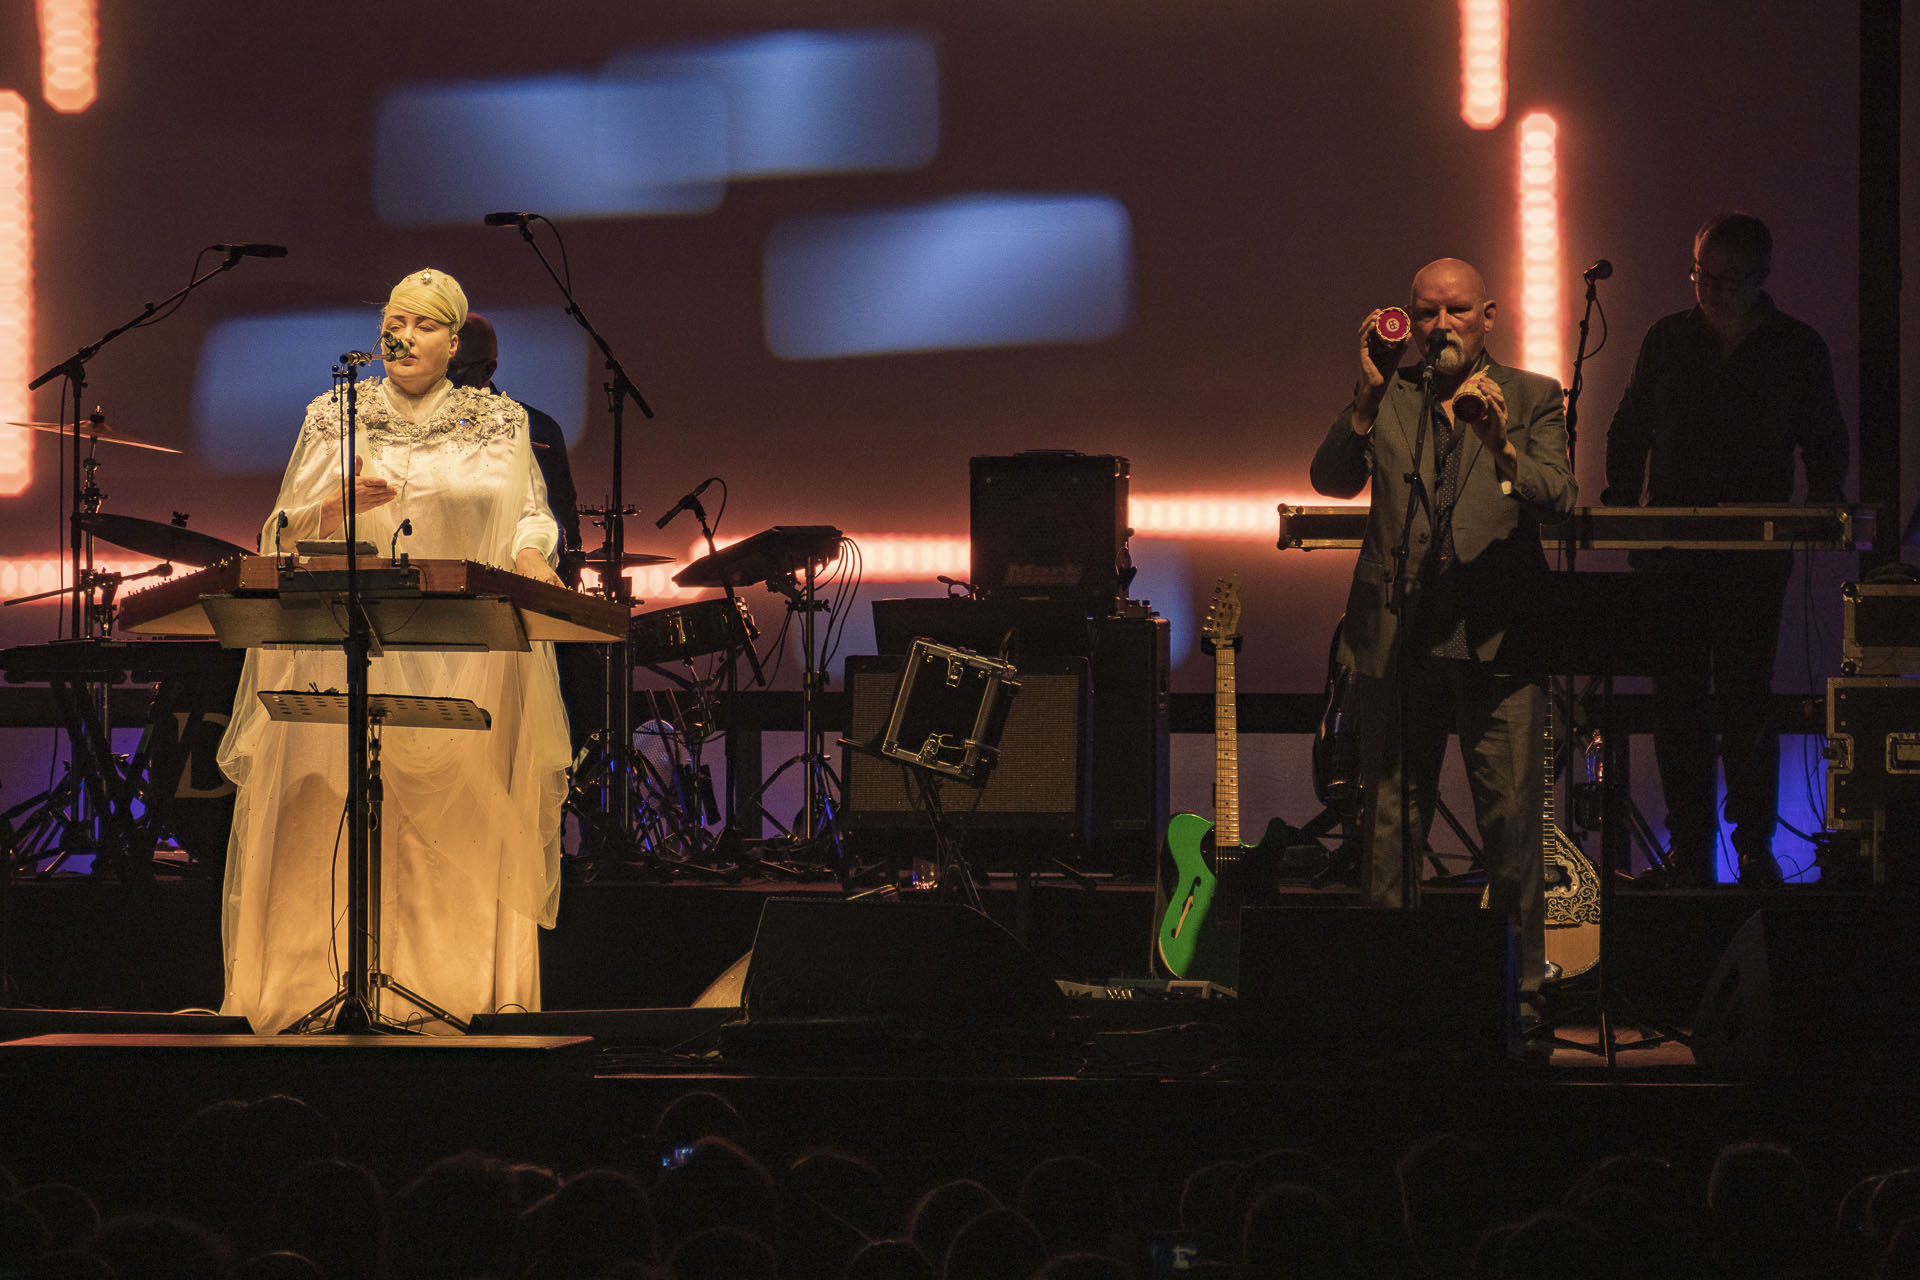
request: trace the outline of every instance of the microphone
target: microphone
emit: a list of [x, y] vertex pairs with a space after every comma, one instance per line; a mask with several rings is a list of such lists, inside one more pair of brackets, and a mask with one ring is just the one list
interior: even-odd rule
[[708, 487], [717, 481], [719, 477], [709, 477], [684, 496], [668, 511], [656, 521], [656, 529], [664, 529], [677, 515], [698, 505], [698, 498]]
[[406, 341], [390, 331], [383, 331], [380, 336], [383, 358], [389, 361], [396, 361], [405, 359], [412, 355], [412, 348]]
[[401, 536], [411, 536], [413, 532], [410, 517], [402, 520], [395, 533], [390, 546], [389, 561], [398, 562], [397, 544]]
[[341, 356], [338, 363], [345, 366], [362, 366], [378, 362], [385, 358], [382, 354], [364, 351], [349, 351]]
[[1595, 281], [1608, 279], [1614, 270], [1611, 262], [1601, 258], [1583, 272], [1583, 279], [1590, 283]]
[[1430, 332], [1422, 362], [1426, 366], [1431, 367], [1437, 364], [1438, 359], [1449, 348], [1448, 331], [1437, 328]]
[[210, 247], [216, 251], [223, 252], [236, 257], [278, 258], [288, 256], [287, 246], [262, 243], [245, 243], [243, 244], [216, 244]]
[[537, 213], [527, 212], [504, 211], [485, 214], [483, 221], [485, 226], [494, 227], [516, 225], [523, 226], [527, 221], [540, 217]]

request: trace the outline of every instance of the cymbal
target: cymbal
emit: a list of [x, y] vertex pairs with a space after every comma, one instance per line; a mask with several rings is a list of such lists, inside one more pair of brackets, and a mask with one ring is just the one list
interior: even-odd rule
[[[627, 552], [622, 555], [623, 567], [639, 567], [674, 563], [678, 557], [651, 553]], [[601, 552], [569, 551], [563, 553], [563, 560], [589, 567], [598, 567], [606, 559]]]
[[145, 555], [197, 567], [210, 565], [233, 556], [249, 554], [244, 548], [218, 538], [190, 530], [182, 524], [166, 524], [134, 517], [100, 513], [83, 513], [80, 518], [81, 527], [103, 541]]
[[[90, 418], [82, 422], [80, 433], [88, 438], [173, 454], [181, 454], [183, 450], [130, 436], [113, 428], [104, 419]], [[9, 421], [8, 425], [51, 434], [70, 435], [74, 431], [71, 423], [53, 422]]]

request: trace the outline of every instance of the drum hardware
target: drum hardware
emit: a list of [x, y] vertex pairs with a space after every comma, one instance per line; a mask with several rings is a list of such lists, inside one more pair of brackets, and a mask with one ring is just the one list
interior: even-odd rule
[[[92, 595], [106, 583], [95, 577], [91, 536], [82, 519], [98, 514], [103, 496], [97, 485], [95, 452], [101, 441], [176, 455], [181, 451], [116, 430], [99, 408], [83, 418], [88, 365], [99, 352], [128, 330], [165, 319], [194, 291], [215, 276], [235, 268], [244, 257], [256, 255], [241, 251], [251, 246], [225, 246], [224, 262], [191, 276], [187, 283], [159, 303], [146, 302], [138, 313], [35, 377], [26, 386], [30, 393], [59, 378], [65, 382], [64, 403], [72, 405], [73, 420], [56, 424], [27, 422], [25, 428], [70, 437], [73, 486], [67, 510], [71, 570], [70, 639], [104, 638], [111, 630], [110, 608], [104, 611]], [[70, 830], [87, 831], [98, 846], [103, 820], [110, 820], [111, 798], [101, 791], [102, 777], [81, 775], [72, 797]], [[110, 731], [104, 685], [94, 691], [94, 717], [104, 735]]]
[[[705, 825], [719, 817], [712, 799], [711, 771], [700, 757], [711, 735], [715, 689], [733, 687], [735, 664], [743, 653], [758, 670], [753, 644], [760, 634], [744, 601], [733, 598], [698, 601], [634, 616], [628, 623], [628, 669], [644, 666], [676, 686], [669, 690], [645, 690], [650, 716], [616, 754], [613, 725], [604, 722], [577, 753], [567, 808], [579, 824], [581, 860], [593, 874], [633, 874], [660, 879], [689, 874], [737, 881], [741, 872], [734, 862], [714, 860], [717, 842]], [[613, 767], [615, 756], [624, 757], [628, 819], [617, 820], [619, 805], [590, 798], [620, 784]], [[717, 654], [722, 658], [715, 671], [703, 679], [693, 669], [693, 659]], [[662, 665], [676, 662], [686, 665], [685, 677]], [[649, 556], [649, 564], [669, 559]]]
[[188, 515], [176, 512], [169, 524], [128, 516], [89, 511], [81, 516], [82, 527], [95, 539], [141, 554], [196, 568], [210, 565], [231, 557], [249, 554], [247, 549], [234, 543], [186, 528]]
[[[819, 570], [841, 558], [844, 535], [833, 526], [777, 526], [696, 560], [673, 578], [677, 585], [697, 587], [721, 586], [728, 591], [764, 582], [769, 590], [786, 597], [789, 616], [797, 614], [801, 622], [802, 660], [802, 750], [776, 767], [752, 794], [737, 802], [773, 824], [780, 834], [777, 841], [802, 860], [825, 850], [846, 893], [851, 891], [853, 877], [835, 814], [840, 783], [826, 757], [815, 704], [827, 681], [814, 618], [828, 607], [818, 600]], [[765, 794], [784, 773], [796, 767], [801, 771], [802, 808], [790, 827], [765, 809]], [[790, 874], [803, 874], [797, 866], [779, 859], [760, 857], [762, 868]], [[706, 529], [706, 520], [694, 494], [687, 499]], [[729, 834], [737, 838], [737, 812], [729, 815]]]
[[[563, 578], [570, 571], [576, 575], [581, 568], [591, 568], [600, 574], [603, 584], [609, 576], [603, 568], [608, 562], [608, 553], [604, 545], [592, 552], [575, 549], [563, 551], [561, 557]], [[621, 557], [622, 568], [642, 567], [673, 563], [676, 557], [656, 553], [626, 552]], [[606, 508], [587, 507], [579, 509], [585, 514], [601, 514]], [[634, 514], [633, 509], [629, 508], [627, 514]]]
[[[572, 292], [570, 278], [557, 272], [533, 235], [532, 222], [545, 222], [558, 238], [558, 228], [538, 213], [518, 213], [486, 223], [493, 226], [514, 225], [568, 305], [565, 309], [601, 353], [609, 380], [602, 385], [611, 417], [610, 491], [605, 506], [596, 511], [581, 507], [582, 514], [599, 514], [607, 538], [599, 556], [603, 567], [627, 566], [624, 542], [624, 517], [637, 513], [624, 498], [624, 414], [629, 401], [649, 421], [655, 414], [603, 336], [598, 332]], [[631, 753], [631, 698], [633, 665], [628, 644], [624, 636], [608, 647], [606, 655], [601, 750], [605, 758], [604, 776], [599, 793], [605, 828], [625, 833], [631, 827], [634, 775]], [[617, 602], [633, 604], [630, 585], [623, 572], [602, 573], [601, 592]]]
[[[78, 430], [88, 438], [89, 448], [101, 441], [159, 452], [180, 455], [183, 450], [130, 435], [112, 427], [97, 407], [94, 413], [80, 422]], [[72, 424], [60, 422], [26, 421], [9, 421], [7, 425], [45, 433], [63, 435], [75, 429]]]
[[[154, 875], [156, 848], [168, 837], [198, 863], [188, 820], [204, 816], [184, 811], [175, 798], [191, 762], [187, 740], [197, 739], [212, 702], [201, 686], [221, 678], [220, 654], [212, 645], [82, 640], [22, 646], [0, 652], [0, 668], [11, 682], [47, 683], [72, 750], [67, 772], [50, 789], [11, 808], [3, 816], [13, 835], [7, 858], [9, 872], [33, 868], [41, 877], [54, 874], [78, 855], [92, 854], [94, 874], [145, 881]], [[94, 692], [129, 680], [156, 683], [140, 741], [131, 755], [115, 753]], [[90, 789], [100, 808], [95, 822], [82, 822], [70, 815], [81, 789]]]

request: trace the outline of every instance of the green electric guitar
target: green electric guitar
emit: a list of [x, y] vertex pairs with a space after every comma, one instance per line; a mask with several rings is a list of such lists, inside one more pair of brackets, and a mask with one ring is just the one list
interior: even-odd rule
[[1215, 822], [1186, 811], [1171, 817], [1165, 842], [1172, 865], [1172, 881], [1166, 910], [1158, 933], [1158, 954], [1165, 969], [1175, 978], [1199, 978], [1234, 985], [1238, 958], [1222, 945], [1216, 913], [1224, 914], [1237, 879], [1241, 859], [1252, 852], [1240, 845], [1236, 682], [1237, 628], [1240, 612], [1238, 575], [1219, 581], [1201, 635], [1213, 654], [1215, 673]]

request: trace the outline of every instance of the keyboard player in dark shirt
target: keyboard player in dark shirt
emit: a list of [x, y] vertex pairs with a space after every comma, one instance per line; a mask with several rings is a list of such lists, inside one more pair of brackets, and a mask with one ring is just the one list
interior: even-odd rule
[[[1607, 435], [1605, 504], [1662, 506], [1683, 507], [1791, 502], [1798, 456], [1809, 504], [1841, 503], [1850, 450], [1826, 344], [1812, 327], [1779, 310], [1763, 287], [1769, 272], [1773, 238], [1763, 222], [1743, 212], [1710, 217], [1694, 237], [1692, 273], [1696, 306], [1660, 319], [1648, 333]], [[1726, 810], [1742, 885], [1773, 888], [1782, 882], [1771, 844], [1777, 821], [1778, 739], [1766, 726], [1782, 607], [1792, 566], [1791, 553], [1690, 550], [1635, 554], [1636, 568], [1671, 575], [1675, 615], [1667, 631], [1672, 643], [1654, 680], [1654, 743], [1666, 803], [1670, 851], [1661, 879], [1677, 888], [1713, 884], [1718, 830], [1715, 800], [1715, 735], [1727, 778]]]

